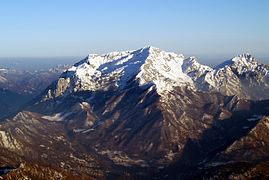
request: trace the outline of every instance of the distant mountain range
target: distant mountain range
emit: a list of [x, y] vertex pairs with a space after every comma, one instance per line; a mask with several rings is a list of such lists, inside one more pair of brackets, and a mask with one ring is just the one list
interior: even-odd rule
[[[135, 51], [113, 52], [103, 55], [91, 54], [81, 61], [64, 71], [61, 75], [15, 115], [7, 118], [0, 123], [0, 166], [17, 167], [3, 177], [10, 178], [18, 178], [35, 177], [40, 179], [49, 174], [50, 178], [107, 179], [131, 178], [138, 179], [189, 179], [268, 178], [269, 166], [269, 66], [261, 63], [249, 54], [243, 54], [222, 63], [214, 68], [200, 64], [195, 57], [186, 58], [181, 54], [166, 52], [156, 47], [146, 47]], [[4, 84], [9, 79], [3, 75], [0, 81]], [[40, 78], [45, 76], [37, 76], [34, 81]]]
[[43, 91], [46, 87], [58, 78], [65, 69], [69, 67], [67, 64], [63, 66], [57, 66], [53, 68], [46, 70], [40, 70], [30, 71], [15, 69], [10, 69], [0, 68], [0, 119], [8, 115], [12, 114], [16, 112], [21, 108], [28, 102]]

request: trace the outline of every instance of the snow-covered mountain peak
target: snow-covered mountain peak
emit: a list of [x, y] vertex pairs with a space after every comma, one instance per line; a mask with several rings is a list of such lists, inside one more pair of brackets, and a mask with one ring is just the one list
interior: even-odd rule
[[[267, 98], [267, 95], [260, 95], [267, 90], [269, 82], [269, 70], [268, 66], [258, 62], [254, 57], [247, 53], [248, 54], [242, 54], [222, 63], [214, 68], [213, 71], [207, 73], [204, 79], [202, 79], [199, 82], [202, 89], [206, 89], [210, 91], [218, 91], [226, 95], [234, 95], [239, 94], [242, 96], [248, 96], [248, 98], [254, 99], [258, 97], [260, 98], [262, 97]], [[255, 89], [259, 86], [259, 90]]]
[[258, 65], [258, 61], [251, 55], [247, 53], [248, 54], [243, 54], [239, 55], [236, 57], [235, 57], [230, 61], [234, 62], [232, 63], [238, 66], [256, 66]]
[[167, 52], [162, 50], [158, 48], [150, 47], [145, 48], [148, 52], [148, 56], [144, 64], [141, 66], [141, 70], [136, 77], [141, 85], [149, 83], [153, 83], [155, 84], [157, 88], [157, 92], [161, 94], [164, 91], [168, 91], [174, 87], [175, 86], [179, 86], [193, 83], [190, 77], [183, 72], [182, 66], [184, 61], [184, 57], [182, 54], [178, 54], [171, 52]]
[[113, 88], [123, 88], [131, 81], [137, 81], [138, 85], [155, 84], [156, 86], [157, 92], [167, 91], [174, 86], [179, 86], [183, 84], [193, 84], [192, 79], [186, 74], [183, 71], [184, 56], [182, 54], [178, 54], [171, 52], [167, 52], [155, 47], [149, 46], [137, 50], [118, 52], [112, 52], [104, 55], [90, 54], [84, 59], [73, 66], [61, 75], [57, 87], [59, 92], [55, 95], [61, 95], [66, 92], [73, 92], [87, 90], [93, 91], [100, 90], [107, 90]]
[[249, 53], [243, 53], [245, 54], [241, 54], [234, 58], [233, 59], [237, 58], [237, 61], [239, 59], [249, 62], [257, 61], [254, 56], [253, 56]]
[[248, 53], [244, 54], [242, 54], [235, 57], [229, 60], [222, 63], [215, 68], [216, 69], [220, 69], [230, 67], [233, 69], [239, 69], [240, 73], [242, 71], [254, 70], [259, 64], [257, 60], [251, 55]]
[[[163, 95], [177, 87], [187, 87], [193, 89], [204, 91], [218, 91], [226, 95], [234, 95], [244, 86], [240, 83], [242, 78], [253, 79], [260, 83], [267, 83], [269, 78], [268, 67], [257, 62], [255, 58], [248, 54], [243, 54], [226, 61], [215, 68], [200, 64], [195, 57], [184, 58], [183, 54], [178, 54], [171, 52], [167, 52], [155, 47], [149, 46], [137, 50], [118, 52], [113, 52], [101, 55], [95, 54], [91, 54], [81, 61], [77, 63], [62, 74], [57, 83], [55, 88], [50, 90], [47, 97], [55, 97], [79, 91], [106, 91], [110, 89], [123, 89], [133, 82], [141, 86], [146, 85], [154, 85], [159, 94]], [[253, 75], [254, 72], [259, 76]]]

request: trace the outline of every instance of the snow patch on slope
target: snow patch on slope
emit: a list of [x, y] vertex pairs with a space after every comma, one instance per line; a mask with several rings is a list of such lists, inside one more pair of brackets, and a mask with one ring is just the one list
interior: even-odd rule
[[50, 121], [62, 121], [68, 116], [72, 114], [72, 112], [68, 113], [64, 113], [66, 114], [61, 113], [57, 113], [53, 115], [49, 116], [42, 116], [42, 118]]
[[12, 149], [16, 149], [20, 148], [20, 145], [17, 141], [17, 140], [12, 137], [11, 134], [5, 131], [0, 131], [0, 145], [1, 145], [6, 148], [8, 148], [14, 150]]

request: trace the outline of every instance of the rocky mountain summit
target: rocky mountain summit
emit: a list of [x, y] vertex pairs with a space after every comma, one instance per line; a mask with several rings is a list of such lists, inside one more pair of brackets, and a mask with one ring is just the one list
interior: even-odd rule
[[166, 52], [158, 48], [152, 47], [146, 47], [135, 51], [115, 52], [103, 55], [90, 54], [83, 60], [64, 72], [56, 84], [48, 91], [47, 98], [56, 97], [78, 91], [93, 91], [115, 89], [122, 89], [132, 81], [136, 81], [141, 86], [154, 84], [159, 95], [166, 91], [172, 90], [176, 87], [187, 87], [196, 91], [219, 92], [225, 95], [239, 95], [249, 99], [267, 99], [268, 95], [263, 92], [269, 89], [269, 69], [268, 65], [260, 64], [255, 58], [248, 54], [243, 54], [236, 57], [221, 64], [214, 68], [200, 64], [195, 57], [186, 58], [181, 54], [177, 54], [170, 52]]

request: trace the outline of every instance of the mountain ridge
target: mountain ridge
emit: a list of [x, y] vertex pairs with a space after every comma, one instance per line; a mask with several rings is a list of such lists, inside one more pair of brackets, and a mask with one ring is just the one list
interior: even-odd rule
[[[238, 92], [244, 91], [242, 95], [251, 99], [257, 99], [246, 91], [241, 79], [251, 81], [252, 86], [263, 84], [267, 89], [269, 86], [269, 67], [259, 62], [249, 54], [242, 54], [222, 63], [214, 68], [204, 65], [199, 63], [195, 57], [185, 58], [182, 54], [178, 54], [171, 52], [166, 52], [158, 48], [151, 46], [132, 51], [114, 52], [101, 55], [91, 54], [81, 61], [75, 64], [61, 75], [57, 85], [56, 89], [50, 89], [45, 99], [53, 96], [56, 97], [65, 93], [87, 90], [93, 91], [102, 89], [119, 88], [123, 88], [129, 81], [137, 81], [140, 85], [151, 84], [155, 84], [157, 91], [160, 95], [172, 89], [176, 86], [183, 86], [202, 91], [214, 91], [223, 93], [225, 95], [234, 95]], [[266, 95], [263, 99], [269, 98]], [[257, 76], [252, 76], [253, 72]], [[244, 76], [251, 76], [245, 78]]]

